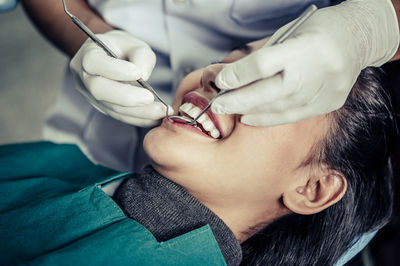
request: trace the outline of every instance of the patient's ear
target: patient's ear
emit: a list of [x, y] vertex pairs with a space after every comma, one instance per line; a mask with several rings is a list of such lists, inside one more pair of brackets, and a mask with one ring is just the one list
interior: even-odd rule
[[307, 215], [314, 214], [320, 212], [339, 201], [345, 194], [347, 187], [347, 180], [342, 174], [335, 171], [325, 171], [319, 176], [310, 178], [304, 186], [299, 186], [292, 190], [283, 193], [283, 202], [286, 207], [295, 213]]

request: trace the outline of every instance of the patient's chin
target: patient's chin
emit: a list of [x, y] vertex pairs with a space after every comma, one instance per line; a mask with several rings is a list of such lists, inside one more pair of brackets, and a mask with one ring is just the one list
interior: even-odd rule
[[160, 164], [161, 163], [164, 151], [163, 146], [162, 140], [163, 134], [162, 130], [160, 130], [160, 127], [156, 127], [149, 131], [146, 135], [144, 139], [143, 144], [144, 150], [151, 160], [153, 162], [156, 164]]
[[155, 165], [157, 169], [168, 169], [166, 170], [174, 169], [186, 163], [181, 160], [188, 157], [182, 154], [182, 148], [180, 145], [181, 141], [178, 136], [169, 130], [165, 129], [165, 128], [161, 126], [154, 128], [148, 132], [144, 139], [143, 146], [146, 153], [149, 157], [154, 167]]

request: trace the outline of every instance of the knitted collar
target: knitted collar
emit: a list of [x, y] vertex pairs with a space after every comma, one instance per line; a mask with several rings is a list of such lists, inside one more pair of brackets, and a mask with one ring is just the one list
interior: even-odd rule
[[231, 230], [227, 226], [220, 218], [209, 209], [190, 194], [181, 186], [162, 176], [150, 166], [146, 166], [141, 174], [135, 174], [131, 177], [124, 180], [114, 193], [113, 199], [121, 208], [128, 217], [133, 219], [141, 224], [149, 230], [155, 237], [159, 241], [165, 241], [191, 231], [208, 224], [211, 228], [228, 265], [239, 265], [242, 259], [242, 252], [241, 247]]

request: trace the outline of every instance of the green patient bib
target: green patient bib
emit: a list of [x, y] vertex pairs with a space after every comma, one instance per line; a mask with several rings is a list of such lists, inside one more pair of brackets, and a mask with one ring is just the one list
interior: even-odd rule
[[47, 142], [20, 144], [0, 146], [0, 265], [28, 264], [33, 265], [175, 265], [227, 265], [209, 226], [205, 226], [165, 242], [158, 242], [150, 232], [139, 223], [126, 217], [117, 204], [100, 189], [102, 185], [130, 175], [129, 173], [120, 173], [91, 163], [75, 145], [58, 145]]

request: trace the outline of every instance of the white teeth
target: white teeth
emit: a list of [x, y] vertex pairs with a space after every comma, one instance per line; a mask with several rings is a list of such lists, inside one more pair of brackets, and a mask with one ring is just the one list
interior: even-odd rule
[[210, 134], [211, 134], [212, 137], [216, 139], [220, 136], [220, 131], [219, 133], [218, 128], [217, 130], [216, 128], [212, 130]]
[[213, 131], [211, 130], [215, 128], [215, 127], [211, 120], [207, 120], [203, 123], [201, 123], [204, 129], [208, 131]]
[[[221, 134], [214, 124], [208, 116], [207, 114], [204, 114], [196, 121], [201, 124], [204, 130], [208, 131], [209, 135], [214, 138], [219, 138]], [[193, 118], [197, 117], [200, 113], [202, 110], [198, 107], [194, 105], [191, 103], [185, 103], [180, 106], [179, 110], [181, 114], [185, 114]]]
[[206, 114], [204, 114], [198, 118], [197, 122], [202, 123], [206, 121], [208, 119], [209, 119], [208, 115]]
[[193, 104], [189, 103], [184, 103], [184, 104], [180, 106], [179, 110], [184, 112], [186, 113], [193, 108]]
[[197, 117], [200, 114], [201, 110], [201, 109], [195, 106], [192, 109], [187, 112], [187, 114], [193, 118]]

